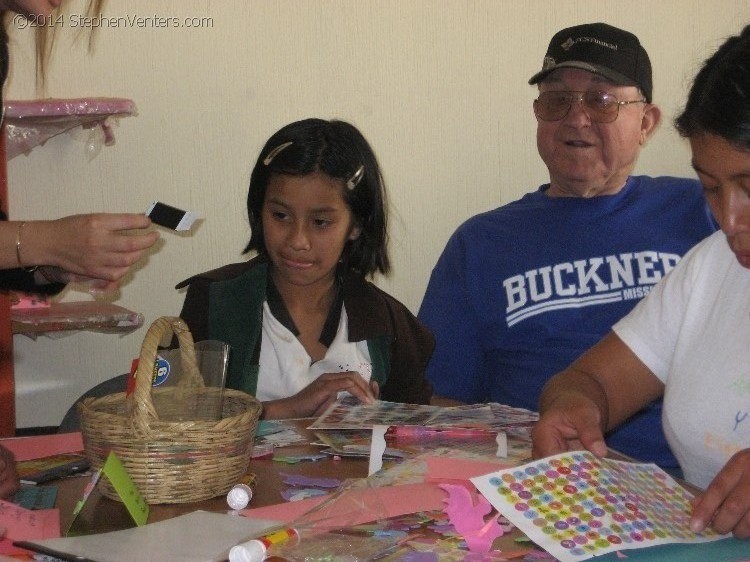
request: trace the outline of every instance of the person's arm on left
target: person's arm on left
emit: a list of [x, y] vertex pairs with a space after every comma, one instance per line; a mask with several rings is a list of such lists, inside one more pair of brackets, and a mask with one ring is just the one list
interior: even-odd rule
[[652, 401], [662, 396], [664, 388], [663, 384], [613, 331], [606, 336], [585, 353], [568, 368], [554, 376], [544, 387], [540, 400], [540, 419], [532, 430], [533, 456], [538, 458], [584, 447], [600, 457], [608, 453], [603, 434], [617, 426]]
[[148, 230], [152, 222], [143, 214], [126, 214], [98, 213], [69, 216], [54, 220], [0, 222], [0, 269], [9, 269], [22, 267], [43, 266], [43, 277], [37, 270], [37, 282], [41, 284], [47, 282], [63, 283], [90, 281], [93, 288], [105, 290], [116, 289], [120, 278], [142, 257], [143, 253], [155, 243], [159, 236], [156, 232]]
[[750, 448], [735, 453], [710, 484], [704, 493], [695, 499], [693, 503], [693, 512], [690, 525], [692, 530], [700, 532], [710, 525], [714, 530], [720, 533], [733, 533], [735, 537], [743, 539], [750, 538]]

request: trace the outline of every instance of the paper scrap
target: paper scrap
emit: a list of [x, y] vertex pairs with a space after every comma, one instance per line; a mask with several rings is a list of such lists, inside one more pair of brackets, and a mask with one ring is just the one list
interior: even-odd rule
[[311, 477], [303, 475], [280, 473], [283, 478], [283, 482], [288, 485], [295, 486], [308, 486], [312, 487], [315, 486], [321, 488], [338, 488], [341, 484], [341, 480], [334, 478], [329, 478]]
[[[364, 496], [366, 502], [370, 496], [373, 502], [384, 505], [385, 510], [384, 518], [425, 511], [442, 510], [445, 492], [433, 484], [425, 483], [417, 483], [368, 489]], [[325, 500], [328, 496], [243, 510], [241, 514], [247, 517], [288, 522], [302, 515]], [[347, 514], [342, 524], [348, 526], [370, 522], [368, 515], [364, 513], [358, 518], [351, 519], [351, 514]]]
[[383, 462], [382, 461], [386, 447], [385, 434], [389, 427], [388, 425], [373, 425], [372, 432], [369, 461], [368, 476], [370, 476], [382, 469]]

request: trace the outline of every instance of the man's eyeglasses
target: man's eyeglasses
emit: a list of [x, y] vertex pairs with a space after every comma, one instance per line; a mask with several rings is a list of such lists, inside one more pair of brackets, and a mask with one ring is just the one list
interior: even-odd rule
[[619, 101], [617, 97], [607, 92], [597, 91], [578, 92], [574, 91], [546, 91], [540, 93], [538, 97], [534, 102], [534, 111], [536, 116], [543, 121], [557, 121], [563, 119], [568, 113], [573, 103], [577, 102], [582, 104], [591, 120], [597, 123], [607, 123], [615, 121], [618, 117], [620, 106], [636, 103], [646, 103], [645, 99], [626, 101]]

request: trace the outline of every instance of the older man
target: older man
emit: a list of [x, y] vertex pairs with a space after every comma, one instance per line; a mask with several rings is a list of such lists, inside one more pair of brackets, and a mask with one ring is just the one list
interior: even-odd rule
[[[433, 272], [418, 316], [436, 335], [437, 346], [427, 371], [436, 393], [435, 403], [491, 401], [535, 409], [543, 384], [596, 342], [670, 271], [689, 249], [716, 229], [697, 181], [670, 177], [631, 176], [638, 154], [661, 120], [661, 111], [652, 101], [652, 80], [650, 59], [635, 34], [596, 22], [562, 30], [552, 37], [541, 69], [528, 83], [538, 85], [539, 94], [533, 105], [537, 121], [537, 147], [551, 181], [514, 202], [467, 220], [451, 237]], [[663, 437], [660, 421], [661, 403], [654, 403], [608, 437], [610, 446], [627, 454], [671, 468], [678, 466]]]

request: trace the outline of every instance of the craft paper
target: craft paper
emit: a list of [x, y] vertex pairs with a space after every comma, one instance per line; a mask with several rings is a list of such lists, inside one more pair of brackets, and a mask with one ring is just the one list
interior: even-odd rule
[[84, 450], [84, 447], [81, 432], [68, 433], [14, 438], [0, 440], [0, 443], [8, 449], [14, 454], [16, 461], [23, 461], [37, 459], [50, 456], [67, 453], [76, 453]]
[[146, 524], [150, 510], [148, 505], [133, 482], [119, 459], [114, 453], [110, 452], [101, 471], [108, 479], [138, 526], [142, 526]]
[[[433, 484], [421, 483], [396, 486], [386, 486], [378, 488], [370, 488], [364, 492], [364, 501], [382, 505], [385, 511], [382, 517], [394, 517], [406, 514], [433, 510], [442, 509], [445, 493]], [[327, 498], [312, 498], [294, 502], [243, 510], [239, 513], [247, 517], [289, 522], [299, 517]], [[365, 512], [352, 518], [350, 513], [341, 513], [341, 525], [347, 526], [365, 523], [373, 520]]]
[[0, 528], [6, 528], [5, 536], [9, 539], [16, 540], [34, 540], [60, 536], [59, 510], [55, 509], [35, 510], [28, 510], [9, 502], [0, 500]]
[[468, 481], [474, 477], [479, 476], [505, 468], [510, 468], [512, 467], [505, 463], [474, 460], [460, 459], [440, 456], [442, 457], [425, 457], [427, 468], [426, 477], [428, 481], [450, 481], [461, 480]]
[[637, 464], [598, 458], [586, 451], [565, 453], [471, 479], [479, 491], [508, 519], [539, 545], [563, 562], [573, 562], [614, 551], [675, 542], [700, 542], [716, 540], [723, 537], [710, 530], [694, 534], [689, 528], [691, 495], [663, 471], [653, 464]]

